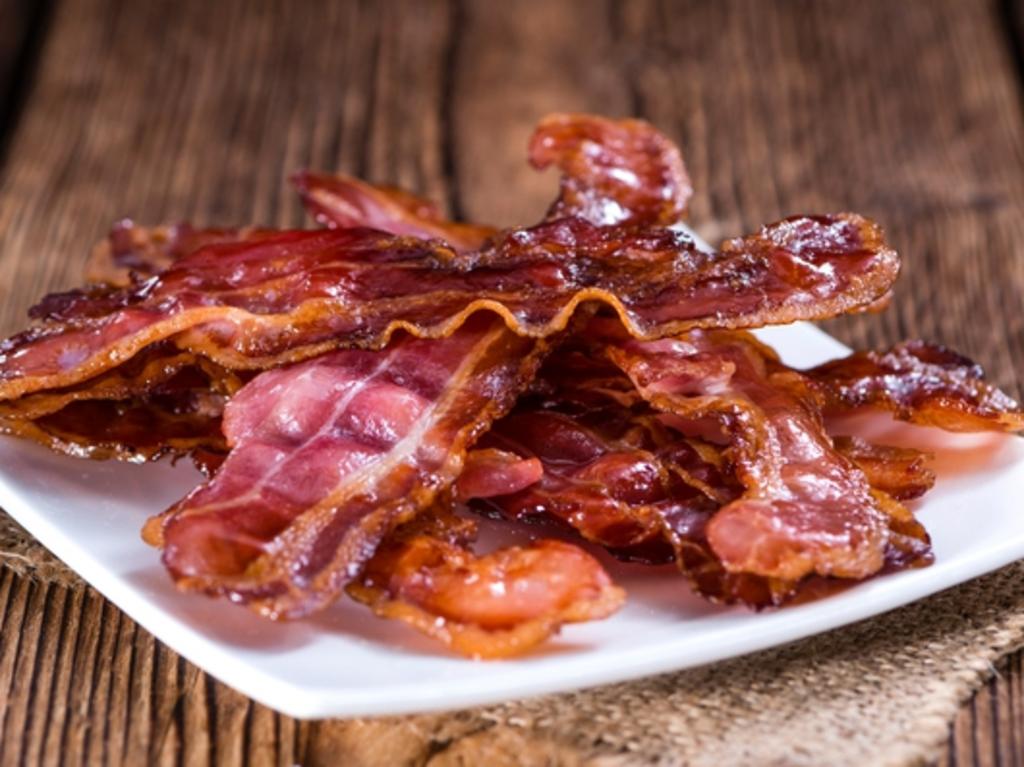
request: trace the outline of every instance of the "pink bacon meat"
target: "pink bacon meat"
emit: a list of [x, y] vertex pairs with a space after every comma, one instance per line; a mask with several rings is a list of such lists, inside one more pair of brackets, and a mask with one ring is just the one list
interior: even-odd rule
[[232, 450], [213, 478], [146, 526], [146, 539], [164, 547], [164, 562], [181, 588], [228, 596], [270, 617], [299, 617], [327, 605], [358, 572], [388, 532], [432, 503], [460, 472], [467, 447], [508, 407], [532, 376], [540, 355], [537, 342], [518, 337], [488, 315], [481, 315], [444, 340], [398, 338], [383, 352], [344, 350], [259, 375], [228, 402], [223, 428]]

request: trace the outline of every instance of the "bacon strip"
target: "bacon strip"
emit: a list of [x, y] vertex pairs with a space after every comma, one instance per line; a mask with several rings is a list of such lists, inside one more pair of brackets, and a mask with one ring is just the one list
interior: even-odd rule
[[225, 398], [241, 388], [242, 382], [236, 375], [202, 359], [186, 353], [176, 353], [173, 347], [156, 345], [124, 365], [72, 387], [42, 392], [0, 403], [0, 431], [34, 440], [56, 451], [75, 456], [97, 459], [116, 459], [139, 462], [155, 459], [167, 454], [181, 454], [201, 448], [218, 451], [227, 449], [220, 429], [220, 418]]
[[921, 497], [934, 486], [936, 474], [926, 466], [930, 454], [919, 450], [873, 444], [859, 438], [844, 435], [833, 438], [835, 448], [860, 468], [873, 487], [898, 500], [909, 500]]
[[670, 478], [657, 457], [650, 451], [631, 446], [609, 436], [596, 433], [574, 419], [558, 412], [518, 408], [515, 412], [494, 426], [480, 443], [485, 446], [497, 445], [542, 467], [540, 479], [525, 487], [492, 487], [486, 496], [477, 492], [460, 477], [457, 490], [461, 497], [478, 499], [477, 508], [498, 509], [503, 516], [521, 521], [558, 520], [590, 541], [609, 548], [624, 558], [648, 561], [670, 561], [671, 557], [661, 544], [661, 523], [656, 504], [666, 498], [665, 487]]
[[98, 399], [118, 400], [141, 396], [165, 386], [176, 378], [195, 389], [205, 388], [215, 393], [230, 395], [242, 388], [243, 380], [239, 376], [193, 354], [176, 351], [172, 345], [156, 344], [130, 360], [126, 364], [68, 388], [47, 390], [10, 400], [0, 402], [0, 419], [32, 419], [50, 415], [75, 402]]
[[898, 267], [897, 255], [883, 244], [880, 230], [868, 220], [847, 215], [791, 219], [764, 228], [759, 234], [726, 243], [719, 255], [700, 252], [686, 235], [666, 229], [639, 233], [568, 219], [510, 233], [486, 251], [460, 256], [445, 248], [364, 229], [284, 233], [254, 242], [216, 245], [192, 253], [159, 276], [131, 289], [68, 293], [44, 304], [48, 321], [0, 344], [0, 400], [47, 388], [66, 387], [116, 366], [150, 345], [171, 338], [178, 347], [232, 369], [256, 369], [311, 356], [342, 344], [379, 347], [399, 328], [423, 337], [445, 337], [478, 310], [493, 310], [518, 334], [541, 338], [564, 329], [581, 302], [602, 302], [615, 310], [631, 334], [643, 338], [660, 337], [694, 327], [738, 327], [833, 315], [873, 300], [890, 286]]
[[458, 476], [466, 449], [528, 384], [543, 351], [542, 344], [512, 334], [493, 318], [481, 314], [444, 340], [398, 338], [384, 351], [343, 350], [257, 376], [230, 401], [225, 411], [224, 431], [232, 450], [213, 478], [148, 525], [143, 537], [164, 548], [163, 560], [180, 588], [228, 596], [271, 618], [295, 618], [324, 607], [357, 574], [389, 531], [432, 503]]
[[829, 409], [834, 412], [865, 407], [889, 410], [898, 420], [955, 431], [1024, 431], [1024, 413], [1018, 403], [985, 380], [982, 368], [971, 360], [941, 346], [920, 341], [910, 341], [883, 352], [856, 352], [847, 357], [829, 362], [804, 372], [827, 403]]
[[481, 556], [470, 551], [468, 539], [427, 530], [418, 521], [388, 538], [367, 565], [361, 577], [346, 588], [350, 596], [369, 606], [379, 617], [400, 620], [466, 656], [492, 659], [522, 654], [557, 633], [563, 624], [604, 618], [616, 611], [624, 601], [624, 592], [614, 584], [599, 563], [582, 549], [560, 541], [541, 540], [524, 547], [506, 547]]
[[617, 120], [582, 114], [552, 114], [543, 119], [534, 132], [529, 147], [529, 160], [536, 169], [543, 169], [554, 164], [562, 171], [560, 195], [549, 211], [548, 218], [579, 216], [598, 226], [625, 224], [666, 226], [678, 223], [685, 214], [692, 187], [678, 149], [667, 137], [645, 121], [631, 119]]
[[290, 178], [309, 212], [319, 224], [331, 228], [369, 227], [394, 234], [443, 240], [457, 251], [476, 250], [498, 231], [493, 227], [453, 222], [444, 218], [435, 203], [394, 187], [375, 186], [349, 176], [319, 174], [308, 171], [301, 171]]
[[250, 228], [211, 228], [197, 229], [186, 222], [149, 228], [140, 227], [128, 218], [114, 224], [106, 238], [93, 247], [86, 265], [85, 276], [88, 283], [122, 286], [131, 285], [135, 279], [150, 277], [163, 271], [189, 253], [208, 245], [250, 239], [270, 231]]
[[[459, 494], [479, 509], [518, 520], [554, 519], [622, 558], [653, 563], [675, 560], [698, 593], [716, 602], [739, 602], [756, 607], [776, 605], [814, 589], [806, 581], [727, 571], [707, 540], [707, 526], [719, 509], [745, 493], [732, 457], [733, 444], [713, 445], [700, 438], [687, 438], [664, 426], [622, 373], [601, 360], [605, 350], [597, 343], [584, 352], [563, 350], [546, 361], [529, 397], [519, 402], [511, 414], [497, 422], [479, 444], [501, 447], [523, 460], [540, 460], [545, 476], [526, 488], [512, 481], [502, 494], [501, 475], [493, 479], [486, 495], [474, 493], [459, 482]], [[903, 507], [872, 491], [889, 527], [889, 541], [885, 550], [885, 565], [888, 570], [920, 565], [931, 561], [927, 535]], [[687, 429], [723, 439], [718, 427], [693, 421]], [[752, 345], [750, 352], [767, 353], [760, 345]], [[472, 486], [482, 485], [474, 476]]]
[[726, 569], [794, 582], [812, 573], [848, 578], [865, 578], [883, 567], [889, 535], [887, 516], [862, 473], [832, 446], [817, 415], [801, 401], [769, 383], [760, 343], [739, 334], [694, 332], [677, 339], [648, 343], [628, 341], [609, 347], [609, 356], [625, 371], [652, 406], [666, 413], [665, 422], [685, 433], [695, 425], [716, 425], [730, 444], [729, 452], [747, 492], [717, 512], [707, 525], [707, 541]]
[[224, 405], [224, 398], [202, 389], [190, 389], [163, 394], [155, 392], [145, 397], [125, 400], [86, 400], [73, 402], [56, 412], [33, 419], [0, 419], [0, 432], [33, 440], [57, 452], [75, 457], [99, 460], [115, 459], [138, 463], [157, 459], [167, 455], [184, 455], [196, 450], [224, 451], [226, 447], [220, 428], [220, 415]]

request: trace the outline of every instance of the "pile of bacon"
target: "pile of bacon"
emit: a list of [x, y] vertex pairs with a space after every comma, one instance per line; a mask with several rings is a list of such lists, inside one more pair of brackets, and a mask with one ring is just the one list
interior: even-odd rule
[[[70, 455], [138, 461], [189, 454], [208, 480], [143, 527], [179, 588], [228, 598], [270, 618], [298, 618], [324, 608], [344, 592], [382, 616], [406, 622], [470, 656], [495, 657], [523, 652], [569, 623], [607, 617], [625, 598], [596, 558], [571, 537], [633, 562], [676, 565], [693, 590], [716, 602], [774, 607], [820, 586], [930, 563], [929, 537], [902, 501], [922, 496], [935, 482], [925, 453], [828, 432], [825, 416], [863, 408], [887, 411], [900, 420], [956, 431], [1023, 429], [1024, 415], [1014, 401], [984, 381], [978, 365], [938, 346], [913, 341], [883, 352], [860, 352], [809, 370], [792, 370], [745, 329], [879, 308], [887, 301], [900, 264], [875, 223], [853, 214], [793, 217], [707, 252], [679, 226], [692, 190], [678, 150], [647, 123], [558, 114], [541, 122], [530, 143], [530, 163], [562, 170], [560, 195], [539, 225], [504, 230], [443, 220], [433, 205], [401, 191], [346, 178], [299, 173], [293, 182], [322, 229], [288, 231], [118, 225], [90, 257], [88, 287], [47, 296], [31, 310], [32, 326], [0, 344], [0, 428]], [[556, 537], [480, 554], [472, 550], [476, 525], [467, 508], [500, 519], [546, 523]]]

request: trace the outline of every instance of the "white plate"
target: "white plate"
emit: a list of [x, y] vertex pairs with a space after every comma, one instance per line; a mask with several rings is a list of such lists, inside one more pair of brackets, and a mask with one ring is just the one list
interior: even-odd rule
[[[391, 714], [464, 707], [618, 681], [703, 664], [799, 639], [895, 608], [1024, 557], [1024, 520], [1019, 499], [1024, 486], [1024, 439], [991, 435], [954, 437], [876, 419], [865, 426], [889, 432], [886, 441], [907, 440], [939, 450], [940, 482], [919, 506], [919, 516], [932, 534], [937, 562], [930, 568], [879, 578], [818, 602], [761, 614], [713, 607], [690, 595], [681, 577], [670, 568], [608, 565], [630, 596], [625, 609], [607, 621], [568, 627], [541, 651], [515, 661], [473, 662], [449, 655], [438, 645], [397, 624], [376, 619], [360, 606], [344, 602], [303, 623], [274, 624], [229, 603], [176, 592], [159, 562], [158, 553], [140, 541], [139, 531], [144, 520], [187, 493], [201, 478], [189, 465], [99, 463], [58, 456], [32, 444], [0, 437], [0, 505], [92, 585], [163, 642], [222, 681], [270, 707], [299, 718]], [[843, 354], [846, 347], [810, 325], [795, 325], [761, 332], [791, 364], [808, 365]]]

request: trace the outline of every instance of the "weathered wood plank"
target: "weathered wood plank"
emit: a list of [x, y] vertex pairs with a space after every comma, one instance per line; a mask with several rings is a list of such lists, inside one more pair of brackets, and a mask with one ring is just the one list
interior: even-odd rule
[[[75, 285], [87, 246], [117, 217], [295, 225], [302, 215], [281, 181], [296, 166], [335, 168], [417, 189], [469, 216], [506, 223], [529, 220], [542, 210], [554, 181], [524, 168], [521, 155], [531, 125], [545, 111], [571, 109], [646, 116], [681, 140], [696, 184], [693, 220], [712, 240], [803, 209], [852, 208], [881, 218], [908, 261], [897, 301], [887, 315], [839, 321], [831, 329], [857, 344], [920, 335], [946, 340], [983, 360], [1000, 383], [1019, 390], [1022, 383], [1024, 260], [1020, 256], [1024, 187], [1019, 171], [1024, 149], [1019, 89], [999, 7], [956, 2], [807, 2], [773, 6], [753, 0], [715, 3], [683, 2], [343, 3], [303, 15], [284, 2], [133, 2], [74, 0], [59, 4], [0, 181], [0, 328], [16, 328], [29, 301], [44, 290]], [[6, 573], [0, 580], [0, 762], [64, 760], [67, 764], [400, 764], [481, 759], [492, 733], [471, 733], [440, 717], [413, 727], [375, 721], [298, 723], [247, 701], [177, 658], [87, 588], [75, 593], [31, 584]], [[963, 710], [951, 733], [950, 763], [1008, 763], [1020, 759], [1024, 742], [1024, 693], [1019, 653], [994, 682]]]

